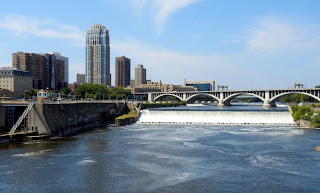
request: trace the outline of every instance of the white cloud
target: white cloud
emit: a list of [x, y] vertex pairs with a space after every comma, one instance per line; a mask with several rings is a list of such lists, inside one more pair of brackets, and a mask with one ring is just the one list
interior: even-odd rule
[[111, 47], [115, 54], [124, 55], [132, 59], [131, 61], [132, 69], [138, 64], [143, 64], [147, 70], [147, 78], [157, 81], [161, 80], [166, 83], [182, 84], [184, 79], [193, 80], [215, 80], [217, 84], [227, 84], [232, 89], [285, 88], [294, 82], [290, 76], [284, 76], [284, 74], [295, 74], [299, 73], [299, 81], [304, 82], [310, 86], [319, 80], [309, 78], [311, 77], [317, 77], [320, 61], [319, 55], [320, 35], [317, 26], [308, 26], [282, 20], [269, 18], [261, 20], [250, 27], [248, 31], [236, 38], [231, 38], [221, 41], [221, 43], [241, 43], [241, 46], [231, 54], [227, 54], [222, 51], [213, 52], [209, 54], [184, 53], [153, 46], [132, 39], [120, 42], [112, 42]]
[[162, 33], [165, 23], [170, 15], [182, 8], [190, 5], [194, 3], [199, 2], [199, 0], [156, 0], [155, 2], [158, 8], [158, 10], [154, 17], [156, 26], [158, 29], [158, 33]]
[[315, 63], [320, 64], [320, 57], [315, 57], [313, 60]]
[[147, 1], [148, 0], [131, 0], [132, 5], [133, 3], [134, 8], [139, 10], [140, 11], [145, 5]]
[[34, 36], [50, 38], [55, 39], [63, 39], [75, 41], [79, 43], [84, 41], [84, 33], [78, 27], [74, 26], [61, 24], [55, 21], [56, 20], [51, 20], [37, 19], [20, 15], [8, 15], [0, 19], [0, 28], [12, 31], [17, 35], [21, 37], [25, 37]]
[[292, 51], [307, 48], [313, 47], [315, 44], [314, 38], [315, 34], [311, 34], [304, 26], [295, 25], [285, 21], [273, 18], [265, 18], [260, 21], [255, 27], [248, 30], [247, 38], [247, 42], [248, 50], [255, 53], [265, 55], [269, 55], [277, 53], [281, 51]]
[[[169, 17], [175, 12], [194, 3], [201, 1], [202, 0], [132, 0], [130, 1], [133, 6], [133, 10], [139, 15], [143, 12], [145, 13], [143, 14], [151, 14], [154, 21], [155, 26], [159, 35], [160, 34], [164, 31], [165, 24]], [[151, 9], [153, 11], [151, 11], [147, 9]]]
[[239, 43], [242, 41], [238, 39], [228, 39], [226, 40], [221, 40], [220, 43]]
[[[154, 81], [162, 80], [163, 83], [178, 84], [183, 84], [184, 79], [193, 80], [215, 80], [219, 82], [219, 84], [227, 84], [227, 77], [230, 71], [241, 72], [247, 73], [237, 67], [237, 62], [233, 62], [232, 57], [221, 54], [213, 54], [207, 55], [183, 53], [164, 49], [145, 44], [135, 40], [128, 40], [124, 42], [114, 42], [110, 45], [112, 48], [115, 54], [120, 53], [131, 59], [131, 68], [134, 69], [137, 64], [143, 64], [147, 71], [147, 79], [151, 79]], [[234, 77], [243, 76], [243, 74], [235, 73]], [[254, 72], [250, 70], [250, 74], [254, 76]], [[132, 77], [134, 77], [134, 73], [132, 73]]]

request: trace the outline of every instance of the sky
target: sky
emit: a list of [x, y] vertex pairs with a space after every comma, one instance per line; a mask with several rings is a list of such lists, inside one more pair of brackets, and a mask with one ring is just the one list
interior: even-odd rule
[[240, 0], [92, 0], [57, 0], [53, 1], [33, 0], [16, 0], [14, 1], [2, 1], [0, 8], [0, 67], [12, 66], [12, 53], [20, 51], [30, 53], [47, 53], [53, 51], [58, 52], [65, 56], [69, 57], [69, 82], [76, 82], [76, 73], [85, 73], [85, 32], [94, 24], [102, 24], [109, 30], [110, 40], [110, 69], [112, 76], [112, 85], [114, 85], [115, 57], [120, 56], [125, 56], [131, 59], [131, 78], [134, 78], [134, 68], [141, 63], [147, 70], [147, 79], [169, 84], [183, 84], [185, 79], [189, 81], [215, 81], [217, 85], [228, 85], [229, 90], [252, 89], [270, 89], [293, 88], [294, 83], [303, 83], [306, 87], [310, 88], [320, 84], [320, 0], [314, 0]]

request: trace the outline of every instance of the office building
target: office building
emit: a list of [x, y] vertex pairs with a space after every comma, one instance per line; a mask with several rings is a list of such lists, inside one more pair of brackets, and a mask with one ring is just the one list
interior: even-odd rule
[[[8, 67], [4, 67], [0, 68], [0, 89], [2, 94], [7, 96], [11, 96], [13, 98], [18, 98], [19, 94], [24, 94], [25, 90], [26, 91], [32, 90], [33, 83], [33, 79], [30, 72], [16, 69]], [[3, 93], [6, 91], [10, 91], [11, 92]]]
[[30, 72], [33, 79], [33, 88], [38, 89], [46, 89], [48, 88], [54, 90], [59, 90], [62, 88], [67, 87], [67, 81], [65, 80], [66, 76], [65, 67], [65, 59], [58, 59], [62, 57], [61, 55], [58, 56], [54, 54], [44, 54], [30, 53], [16, 52], [18, 53], [13, 53], [12, 60], [13, 63], [12, 66], [17, 69]]
[[56, 52], [49, 52], [50, 55], [55, 55], [57, 59], [64, 61], [64, 78], [63, 82], [67, 83], [65, 84], [68, 85], [69, 81], [69, 58], [61, 55], [60, 53]]
[[149, 81], [145, 84], [141, 84], [137, 87], [133, 88], [129, 88], [127, 89], [131, 89], [131, 93], [136, 94], [140, 93], [155, 92], [176, 92], [193, 91], [197, 91], [197, 88], [193, 86], [174, 85], [172, 84], [162, 84], [162, 82], [161, 81], [157, 82], [153, 82]]
[[86, 37], [85, 60], [85, 82], [88, 83], [100, 84], [111, 85], [110, 62], [110, 56], [109, 35], [109, 31], [103, 25], [97, 24], [93, 24], [88, 31], [87, 29]]
[[215, 89], [215, 81], [186, 81], [185, 79], [184, 86], [193, 86], [197, 88], [199, 92], [200, 91], [214, 91]]
[[48, 73], [49, 69], [49, 65], [47, 61], [46, 55], [42, 55], [34, 53], [30, 53], [18, 52], [17, 53], [13, 53], [12, 58], [12, 63], [13, 61], [12, 67], [18, 69], [30, 72], [32, 77], [33, 77], [33, 88], [38, 89], [44, 88], [49, 86], [47, 82]]
[[130, 85], [130, 75], [131, 77], [130, 70], [130, 59], [125, 57], [126, 56], [122, 56], [120, 57], [116, 57], [115, 64], [115, 86], [116, 88], [120, 86], [125, 87], [129, 85]]
[[135, 80], [134, 79], [130, 79], [130, 86], [131, 88], [135, 88]]
[[146, 84], [147, 83], [146, 78], [146, 69], [142, 67], [144, 66], [140, 64], [138, 64], [138, 65], [135, 69], [135, 87], [139, 87], [139, 85], [144, 84]]
[[85, 74], [81, 74], [77, 73], [77, 81], [76, 82], [80, 84], [86, 83], [85, 82]]

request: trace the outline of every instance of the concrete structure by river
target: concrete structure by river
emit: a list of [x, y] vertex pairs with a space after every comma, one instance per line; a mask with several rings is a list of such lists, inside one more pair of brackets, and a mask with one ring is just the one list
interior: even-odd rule
[[[0, 133], [5, 134], [1, 137], [8, 138], [14, 138], [15, 134], [21, 132], [25, 132], [26, 135], [31, 132], [32, 134], [54, 136], [65, 136], [74, 134], [106, 125], [113, 121], [115, 117], [123, 113], [131, 105], [124, 101], [108, 101], [90, 102], [86, 101], [80, 102], [52, 102], [48, 103], [36, 102], [16, 102], [8, 101], [0, 103], [0, 109], [1, 117], [0, 122], [2, 130]], [[14, 111], [20, 111], [19, 115], [15, 115]], [[12, 120], [10, 125], [8, 120]]]

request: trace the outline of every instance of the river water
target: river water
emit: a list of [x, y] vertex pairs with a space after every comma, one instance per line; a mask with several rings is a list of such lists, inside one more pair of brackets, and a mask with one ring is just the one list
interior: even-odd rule
[[320, 192], [320, 152], [314, 151], [314, 147], [320, 145], [320, 130], [307, 130], [292, 126], [252, 125], [212, 125], [178, 124], [134, 124], [129, 126], [100, 128], [94, 131], [67, 138], [57, 138], [40, 141], [4, 144], [0, 144], [0, 192], [122, 192]]

